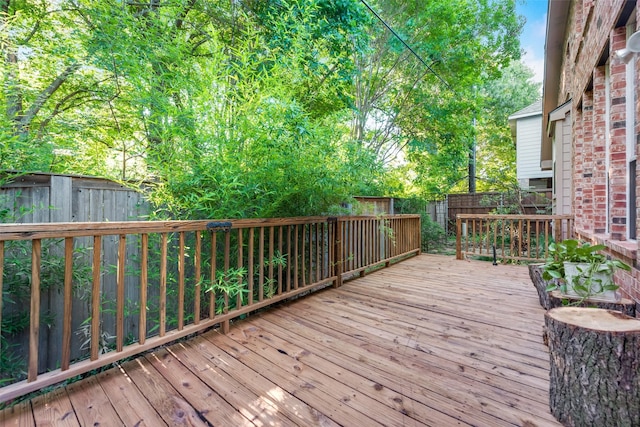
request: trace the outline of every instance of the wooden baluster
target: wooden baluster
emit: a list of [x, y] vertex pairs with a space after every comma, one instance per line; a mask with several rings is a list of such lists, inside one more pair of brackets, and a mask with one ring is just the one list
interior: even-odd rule
[[536, 258], [540, 259], [540, 247], [539, 243], [540, 231], [540, 221], [536, 220], [535, 225], [536, 223], [536, 232], [535, 236], [536, 240], [536, 249], [535, 253]]
[[97, 360], [99, 354], [100, 322], [100, 309], [101, 297], [100, 293], [101, 267], [101, 251], [102, 241], [101, 236], [94, 236], [92, 270], [92, 304], [91, 308], [92, 312], [91, 323], [91, 340], [90, 349], [91, 353], [90, 358], [93, 361]]
[[472, 227], [471, 238], [471, 242], [472, 251], [475, 255], [476, 251], [476, 223], [477, 223], [476, 219], [473, 219], [472, 222]]
[[334, 287], [338, 288], [338, 287], [342, 286], [342, 275], [343, 271], [345, 254], [343, 253], [346, 243], [344, 225], [347, 222], [338, 219], [334, 225], [335, 229], [334, 231], [335, 255], [334, 262], [336, 281], [335, 279]]
[[[281, 295], [283, 291], [283, 267], [280, 262], [278, 265], [278, 270], [277, 274], [278, 278], [277, 283], [277, 295]], [[283, 258], [283, 227], [279, 225], [278, 230], [278, 254], [281, 261]]]
[[165, 335], [166, 331], [166, 308], [167, 286], [167, 244], [168, 238], [167, 233], [161, 233], [160, 276], [159, 315], [159, 336], [161, 337]]
[[29, 347], [29, 352], [28, 375], [27, 382], [32, 382], [36, 380], [38, 375], [38, 357], [40, 318], [40, 305], [41, 255], [41, 239], [34, 239], [32, 242], [32, 273], [30, 309], [30, 324]]
[[456, 220], [456, 259], [461, 260], [463, 259], [462, 252], [462, 222], [461, 218], [457, 217]]
[[313, 284], [313, 224], [308, 224], [308, 234], [307, 232], [308, 238], [308, 271], [307, 269], [308, 276], [305, 276], [305, 279], [309, 281], [305, 284]]
[[249, 229], [248, 244], [248, 262], [247, 260], [248, 268], [248, 305], [253, 305], [254, 283], [254, 268], [253, 264], [254, 256], [254, 229], [253, 227]]
[[[238, 239], [237, 268], [242, 270], [243, 264], [243, 231], [240, 227], [238, 230]], [[244, 290], [243, 288], [244, 278], [240, 276], [238, 279], [238, 293], [236, 297], [236, 309], [240, 309], [243, 305], [243, 294]]]
[[369, 222], [369, 237], [368, 242], [369, 254], [369, 258], [368, 263], [372, 266], [375, 262], [374, 251], [375, 245], [374, 247], [375, 241], [375, 219], [370, 219]]
[[507, 222], [508, 224], [508, 220], [504, 219], [502, 219], [501, 235], [502, 245], [501, 243], [502, 249], [502, 258], [503, 262], [505, 260], [507, 255], [506, 252], [505, 247], [506, 249], [505, 242], [506, 238], [505, 231], [508, 227]]
[[361, 276], [364, 277], [366, 273], [366, 269], [370, 264], [370, 255], [371, 235], [370, 226], [371, 222], [368, 218], [363, 221], [363, 264], [364, 269], [361, 272]]
[[264, 227], [260, 227], [259, 236], [258, 260], [259, 270], [258, 295], [258, 300], [259, 302], [263, 301], [264, 297]]
[[351, 220], [350, 223], [350, 250], [349, 254], [350, 262], [349, 261], [350, 266], [349, 270], [353, 270], [357, 268], [358, 264], [357, 255], [358, 225], [358, 220]]
[[[211, 254], [210, 277], [211, 283], [212, 285], [216, 283], [217, 267], [217, 235], [216, 231], [211, 231], [211, 238], [212, 239], [211, 246]], [[215, 318], [216, 314], [216, 291], [212, 288], [209, 293], [209, 318], [211, 319]]]
[[196, 241], [195, 243], [194, 266], [194, 279], [195, 283], [194, 288], [194, 324], [200, 324], [201, 288], [201, 256], [202, 244], [201, 233], [199, 230], [195, 232], [195, 237]]
[[273, 266], [275, 239], [275, 231], [273, 225], [269, 229], [269, 241], [268, 246], [269, 244], [268, 253], [268, 276], [269, 290], [269, 294], [273, 294], [274, 278], [274, 270]]
[[179, 232], [179, 243], [178, 266], [178, 330], [182, 330], [184, 327], [184, 304], [185, 282], [185, 232]]
[[320, 224], [316, 222], [315, 226], [316, 254], [315, 258], [316, 270], [315, 268], [316, 274], [316, 283], [320, 281], [321, 258], [320, 257], [320, 235], [319, 230]]
[[357, 262], [355, 268], [357, 269], [362, 267], [364, 263], [363, 252], [363, 239], [364, 241], [363, 220], [359, 218], [356, 222], [357, 232], [356, 236], [357, 236], [355, 244], [356, 244]]
[[291, 242], [292, 234], [290, 225], [286, 225], [287, 233], [286, 247], [287, 252], [286, 261], [287, 261], [286, 268], [286, 290], [287, 292], [291, 290], [291, 271], [292, 271], [291, 267], [292, 259], [291, 246]]
[[301, 242], [301, 275], [302, 281], [301, 285], [303, 288], [306, 284], [306, 252], [307, 230], [308, 226], [306, 224], [302, 225]]
[[146, 329], [147, 319], [146, 315], [147, 305], [148, 275], [148, 234], [141, 234], [141, 257], [140, 266], [141, 270], [140, 277], [140, 302], [139, 325], [139, 335], [138, 340], [140, 344], [144, 344], [146, 340]]
[[123, 349], [124, 337], [124, 322], [125, 288], [125, 275], [126, 253], [126, 234], [121, 234], [119, 237], [118, 253], [117, 272], [116, 316], [116, 351], [120, 353]]
[[492, 253], [491, 242], [491, 225], [492, 221], [487, 219], [486, 224], [486, 253], [490, 254]]
[[294, 225], [295, 229], [294, 234], [294, 261], [294, 289], [298, 290], [299, 284], [298, 278], [299, 276], [299, 225]]
[[365, 269], [368, 265], [368, 256], [367, 252], [368, 248], [368, 219], [362, 219], [361, 222], [361, 242], [360, 246], [361, 250], [361, 275], [364, 275]]
[[373, 240], [374, 238], [373, 246], [373, 256], [376, 263], [381, 261], [380, 252], [380, 247], [379, 243], [380, 235], [379, 231], [380, 229], [380, 224], [382, 220], [378, 218], [376, 218], [373, 223]]
[[[225, 232], [225, 237], [224, 260], [224, 270], [225, 276], [227, 276], [230, 268], [230, 246], [231, 230]], [[227, 314], [229, 311], [229, 292], [224, 292], [223, 296], [224, 300], [223, 304], [223, 314]], [[230, 320], [226, 320], [222, 322], [222, 332], [226, 335], [229, 331], [230, 327]]]

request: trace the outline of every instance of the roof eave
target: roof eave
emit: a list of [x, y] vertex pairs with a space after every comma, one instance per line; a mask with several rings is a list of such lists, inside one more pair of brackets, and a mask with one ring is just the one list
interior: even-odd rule
[[541, 163], [548, 165], [552, 158], [552, 143], [547, 131], [549, 120], [548, 114], [558, 106], [559, 94], [559, 88], [567, 20], [570, 5], [571, 1], [557, 0], [549, 0], [546, 36], [543, 94], [543, 120], [541, 146]]

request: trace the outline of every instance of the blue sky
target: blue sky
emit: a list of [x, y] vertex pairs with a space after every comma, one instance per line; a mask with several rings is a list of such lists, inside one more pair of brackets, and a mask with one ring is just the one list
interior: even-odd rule
[[522, 59], [524, 63], [534, 70], [535, 75], [534, 80], [541, 83], [543, 79], [544, 63], [544, 50], [546, 30], [547, 8], [548, 4], [548, 0], [518, 0], [516, 3], [516, 9], [518, 14], [525, 16], [526, 22], [520, 39], [522, 48], [524, 52]]

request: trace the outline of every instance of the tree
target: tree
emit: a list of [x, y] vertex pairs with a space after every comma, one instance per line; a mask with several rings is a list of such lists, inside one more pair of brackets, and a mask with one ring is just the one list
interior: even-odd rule
[[[501, 70], [520, 55], [518, 36], [524, 22], [515, 13], [515, 3], [511, 0], [446, 2], [388, 1], [376, 2], [373, 7], [397, 34], [388, 30], [380, 31], [381, 23], [371, 27], [369, 50], [364, 51], [357, 57], [358, 73], [355, 84], [356, 104], [353, 121], [353, 137], [375, 153], [381, 161], [388, 164], [400, 156], [411, 162], [417, 175], [415, 181], [423, 193], [446, 192], [465, 176], [468, 155], [474, 136], [473, 119], [481, 104], [481, 99], [474, 88], [500, 75]], [[407, 49], [399, 39], [406, 41], [419, 58]]]
[[518, 52], [516, 37], [520, 27], [511, 0], [465, 0], [457, 3], [381, 0], [373, 5], [428, 64], [419, 60], [357, 0], [286, 0], [272, 1], [173, 0], [134, 2], [115, 0], [0, 0], [2, 64], [2, 113], [0, 117], [0, 167], [98, 175], [126, 180], [131, 178], [152, 180], [158, 210], [181, 217], [300, 215], [331, 211], [352, 194], [396, 194], [408, 191], [402, 177], [411, 176], [423, 191], [446, 191], [464, 178], [465, 162], [474, 131], [470, 118], [480, 110], [480, 96], [470, 88], [483, 86], [484, 80], [493, 79]]
[[508, 123], [508, 117], [515, 112], [531, 104], [541, 97], [541, 84], [531, 81], [535, 73], [523, 63], [519, 61], [513, 63], [502, 71], [500, 78], [488, 81], [479, 89], [483, 100], [483, 107], [479, 116], [477, 128], [478, 153], [477, 160], [478, 177], [481, 179], [478, 186], [481, 191], [505, 191], [517, 186], [516, 171], [516, 147], [511, 135]]

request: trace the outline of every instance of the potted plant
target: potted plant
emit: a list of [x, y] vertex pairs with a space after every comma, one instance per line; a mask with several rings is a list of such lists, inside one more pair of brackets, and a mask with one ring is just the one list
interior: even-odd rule
[[570, 239], [559, 242], [553, 243], [549, 246], [549, 256], [543, 267], [543, 279], [551, 281], [546, 290], [550, 291], [558, 288], [565, 295], [584, 299], [594, 297], [616, 302], [619, 298], [617, 291], [618, 287], [613, 280], [614, 269], [621, 268], [630, 272], [630, 267], [621, 261], [609, 259], [603, 254], [598, 252], [606, 248], [604, 245], [591, 245], [587, 243], [580, 244], [577, 240]]

